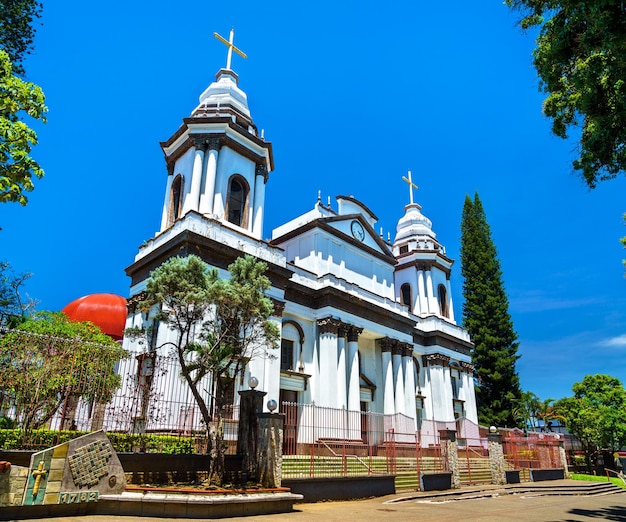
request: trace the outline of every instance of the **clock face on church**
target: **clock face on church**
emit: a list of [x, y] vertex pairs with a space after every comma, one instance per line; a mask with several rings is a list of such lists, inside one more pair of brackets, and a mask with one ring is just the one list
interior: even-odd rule
[[365, 232], [363, 227], [359, 221], [355, 220], [354, 219], [351, 223], [351, 230], [353, 237], [360, 241], [363, 241], [365, 237]]

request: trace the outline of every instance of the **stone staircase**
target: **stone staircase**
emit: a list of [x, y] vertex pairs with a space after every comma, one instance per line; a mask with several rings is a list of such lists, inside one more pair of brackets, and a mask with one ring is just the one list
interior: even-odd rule
[[558, 496], [596, 496], [622, 494], [626, 493], [626, 490], [608, 482], [595, 482], [564, 480], [536, 483], [530, 482], [521, 484], [500, 486], [488, 485], [469, 487], [453, 490], [426, 492], [418, 492], [409, 496], [403, 496], [388, 503], [397, 503], [417, 501], [438, 502], [445, 502], [481, 499], [509, 495], [519, 495], [525, 497]]
[[[283, 457], [282, 469], [284, 478], [302, 478], [312, 476], [340, 476], [344, 474], [351, 475], [361, 475], [371, 473], [387, 474], [387, 460], [383, 457], [364, 458], [347, 457], [345, 465], [341, 457], [329, 456], [317, 456], [313, 458], [309, 456], [288, 455]], [[419, 470], [414, 458], [396, 457], [395, 482], [396, 491], [419, 490], [419, 473], [430, 473], [439, 471], [440, 460], [428, 457], [421, 458]], [[480, 458], [473, 458], [468, 461], [464, 459], [460, 461], [461, 467], [461, 485], [487, 484], [491, 482], [491, 473], [488, 459]]]
[[579, 495], [594, 496], [626, 493], [626, 489], [622, 488], [610, 482], [575, 481], [569, 480], [560, 481], [532, 482], [507, 486], [507, 493], [528, 496], [574, 496]]

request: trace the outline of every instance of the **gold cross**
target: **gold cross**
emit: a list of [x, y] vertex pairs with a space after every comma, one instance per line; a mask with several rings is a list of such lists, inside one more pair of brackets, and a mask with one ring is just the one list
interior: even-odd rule
[[32, 493], [34, 498], [36, 498], [38, 494], [41, 480], [43, 476], [47, 475], [47, 470], [43, 469], [44, 465], [44, 461], [43, 459], [39, 461], [38, 469], [31, 472], [31, 475], [35, 477], [33, 488], [33, 492]]
[[243, 58], [247, 58], [247, 55], [233, 44], [234, 38], [234, 28], [231, 28], [229, 41], [221, 36], [215, 31], [213, 36], [223, 43], [228, 46], [228, 50], [227, 59], [226, 69], [230, 70], [231, 66], [232, 52], [233, 50]]
[[418, 186], [413, 183], [411, 171], [409, 169], [408, 174], [408, 178], [403, 176], [402, 179], [409, 185], [410, 197], [410, 204], [414, 204], [413, 197], [413, 188], [418, 189]]

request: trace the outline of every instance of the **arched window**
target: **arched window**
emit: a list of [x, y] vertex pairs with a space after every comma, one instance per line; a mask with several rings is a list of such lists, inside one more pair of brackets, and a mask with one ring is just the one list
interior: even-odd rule
[[438, 287], [438, 300], [440, 312], [440, 316], [448, 317], [449, 313], [448, 308], [447, 292], [445, 286], [441, 283]]
[[301, 326], [295, 321], [289, 319], [282, 322], [281, 355], [281, 370], [299, 371], [300, 372], [304, 371], [302, 353], [304, 342], [304, 333]]
[[294, 370], [294, 341], [292, 340], [282, 338], [281, 343], [281, 370]]
[[227, 219], [229, 222], [241, 227], [246, 227], [247, 223], [247, 203], [249, 191], [248, 186], [244, 179], [240, 176], [233, 176], [229, 183], [226, 211]]
[[412, 295], [411, 288], [410, 284], [406, 283], [404, 283], [401, 287], [401, 300], [402, 304], [409, 306], [409, 310], [412, 310]]
[[168, 225], [172, 224], [181, 216], [183, 187], [183, 177], [179, 173], [174, 179], [171, 185], [168, 218]]

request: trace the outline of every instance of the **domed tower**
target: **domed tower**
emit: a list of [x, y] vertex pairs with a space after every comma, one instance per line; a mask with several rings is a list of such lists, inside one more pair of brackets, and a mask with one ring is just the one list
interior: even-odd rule
[[271, 144], [259, 136], [251, 116], [246, 95], [239, 87], [237, 74], [230, 69], [231, 55], [233, 50], [245, 57], [243, 53], [233, 45], [233, 33], [231, 30], [230, 41], [217, 37], [229, 46], [227, 67], [219, 70], [214, 81], [200, 96], [198, 105], [169, 140], [161, 143], [167, 165], [168, 175], [160, 232], [164, 231], [189, 212], [195, 212], [234, 227], [258, 239], [262, 237], [265, 188], [269, 173], [273, 168], [273, 157]]
[[420, 316], [436, 315], [454, 322], [454, 318], [450, 286], [450, 277], [453, 261], [446, 256], [445, 249], [438, 241], [432, 229], [432, 221], [421, 213], [421, 206], [413, 201], [413, 188], [417, 188], [412, 182], [409, 170], [409, 178], [402, 178], [410, 184], [410, 204], [405, 207], [405, 215], [398, 221], [396, 237], [393, 246], [393, 254], [398, 260], [394, 276], [397, 300], [408, 306], [411, 312]]

